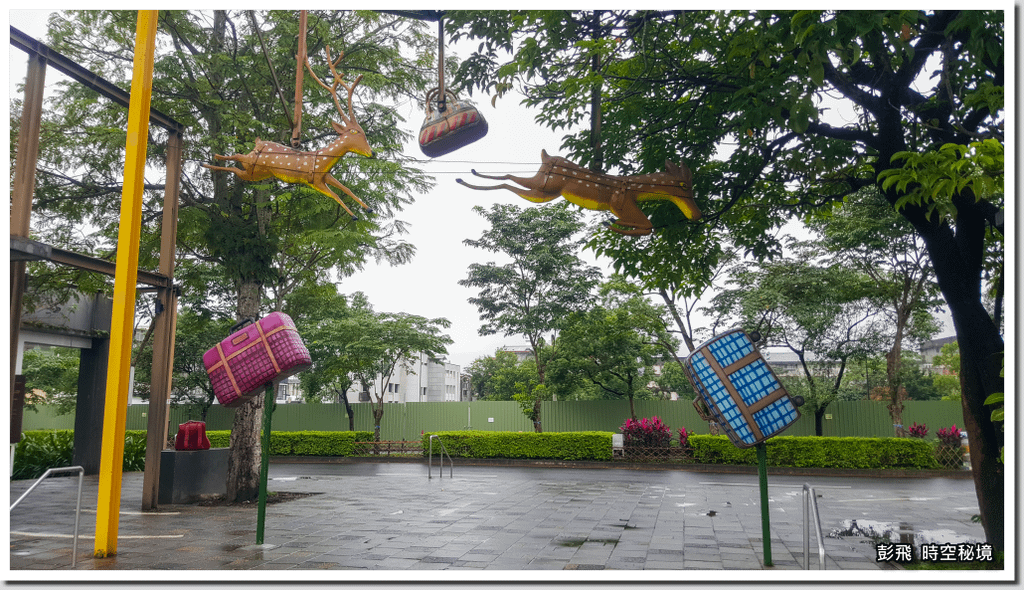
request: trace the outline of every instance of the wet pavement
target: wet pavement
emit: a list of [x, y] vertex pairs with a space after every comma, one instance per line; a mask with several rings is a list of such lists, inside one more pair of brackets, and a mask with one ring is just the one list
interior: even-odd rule
[[[856, 569], [858, 579], [913, 579], [914, 573], [877, 559], [876, 540], [917, 545], [924, 543], [982, 543], [983, 527], [970, 519], [979, 511], [972, 480], [959, 478], [885, 478], [769, 475], [770, 566], [766, 566], [757, 474], [709, 473], [673, 470], [599, 469], [455, 465], [453, 476], [446, 466], [442, 477], [422, 463], [271, 464], [269, 491], [313, 494], [268, 506], [264, 544], [255, 545], [256, 505], [243, 506], [164, 505], [156, 512], [141, 512], [142, 473], [124, 474], [117, 554], [108, 558], [93, 558], [98, 477], [85, 477], [76, 571], [70, 571], [77, 477], [47, 479], [10, 514], [10, 580], [95, 579], [88, 571], [132, 570], [143, 579], [161, 579], [155, 570], [190, 570], [174, 574], [175, 579], [206, 578], [203, 572], [233, 570], [230, 580], [378, 580], [382, 573], [337, 572], [333, 570], [389, 570], [396, 579], [435, 580], [484, 579], [494, 571], [515, 572], [516, 580], [637, 580], [656, 571], [656, 580], [726, 580], [763, 569], [762, 580], [810, 579]], [[803, 483], [815, 487], [824, 536], [826, 573], [819, 571], [817, 540], [810, 538], [810, 572], [802, 572], [804, 556]], [[12, 502], [32, 484], [30, 480], [10, 482]], [[416, 570], [440, 570], [427, 575]]]

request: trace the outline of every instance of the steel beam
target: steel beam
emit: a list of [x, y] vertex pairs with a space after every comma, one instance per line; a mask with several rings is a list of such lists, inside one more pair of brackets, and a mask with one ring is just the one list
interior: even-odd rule
[[[26, 52], [31, 56], [35, 55], [41, 57], [51, 66], [75, 80], [103, 95], [126, 108], [130, 106], [130, 92], [123, 89], [111, 82], [92, 72], [65, 56], [16, 28], [11, 25], [10, 30], [10, 44]], [[166, 129], [180, 134], [184, 133], [186, 126], [154, 108], [149, 108], [150, 118], [152, 122]]]

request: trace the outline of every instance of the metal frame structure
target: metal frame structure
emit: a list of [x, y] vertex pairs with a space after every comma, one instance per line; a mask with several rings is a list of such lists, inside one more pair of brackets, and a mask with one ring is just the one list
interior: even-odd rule
[[[10, 44], [28, 54], [29, 60], [12, 195], [11, 218], [11, 374], [12, 392], [25, 282], [26, 261], [45, 260], [115, 276], [118, 270], [116, 264], [64, 250], [28, 239], [38, 151], [46, 67], [52, 67], [118, 104], [130, 109], [132, 102], [131, 93], [106, 80], [16, 28], [10, 27]], [[156, 109], [147, 108], [149, 121], [168, 131], [168, 143], [159, 272], [134, 270], [135, 281], [155, 289], [161, 312], [155, 317], [153, 362], [150, 405], [147, 428], [147, 450], [142, 509], [156, 509], [159, 492], [160, 454], [167, 438], [167, 402], [169, 398], [173, 360], [178, 291], [173, 282], [184, 125]]]

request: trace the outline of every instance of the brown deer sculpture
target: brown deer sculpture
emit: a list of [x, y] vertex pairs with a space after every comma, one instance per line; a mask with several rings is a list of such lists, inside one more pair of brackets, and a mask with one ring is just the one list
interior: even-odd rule
[[[374, 154], [360, 125], [356, 122], [352, 105], [353, 92], [363, 76], [358, 76], [352, 84], [345, 84], [335, 68], [344, 55], [342, 51], [337, 60], [331, 61], [330, 48], [326, 47], [327, 60], [334, 80], [332, 85], [328, 86], [315, 75], [307, 57], [305, 64], [314, 79], [331, 94], [343, 123], [330, 122], [339, 137], [326, 147], [314, 152], [297, 150], [291, 147], [256, 138], [254, 150], [249, 153], [226, 156], [215, 154], [216, 159], [240, 162], [241, 168], [203, 164], [207, 169], [233, 172], [244, 181], [260, 181], [273, 176], [287, 183], [306, 185], [337, 201], [354, 219], [358, 219], [339, 197], [327, 185], [339, 188], [363, 208], [372, 211], [367, 205], [329, 173], [345, 153], [351, 152], [373, 158]], [[339, 85], [348, 91], [348, 114], [344, 112], [337, 93]]]
[[691, 172], [685, 164], [676, 165], [668, 161], [664, 172], [633, 176], [615, 176], [593, 172], [560, 157], [552, 157], [542, 150], [541, 154], [542, 164], [537, 174], [529, 179], [512, 175], [490, 176], [471, 171], [477, 177], [494, 180], [512, 180], [524, 188], [505, 183], [488, 187], [472, 185], [456, 178], [457, 183], [475, 190], [488, 190], [507, 189], [528, 200], [539, 203], [552, 200], [560, 196], [577, 205], [591, 210], [609, 210], [618, 218], [608, 225], [609, 229], [624, 235], [635, 236], [650, 234], [653, 230], [651, 222], [639, 207], [638, 202], [649, 200], [671, 200], [689, 220], [699, 220], [701, 213], [693, 198]]

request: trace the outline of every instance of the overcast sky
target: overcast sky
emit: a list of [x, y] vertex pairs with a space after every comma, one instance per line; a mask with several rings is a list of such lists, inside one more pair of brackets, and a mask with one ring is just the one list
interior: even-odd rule
[[[473, 100], [489, 124], [489, 133], [480, 140], [440, 158], [431, 160], [422, 154], [415, 139], [425, 114], [413, 104], [402, 105], [400, 112], [405, 118], [404, 129], [413, 136], [406, 147], [405, 154], [423, 161], [417, 165], [435, 178], [435, 186], [429, 193], [416, 195], [414, 202], [398, 216], [409, 223], [410, 232], [404, 238], [416, 246], [417, 254], [410, 264], [394, 267], [377, 265], [371, 260], [364, 271], [342, 280], [340, 290], [344, 293], [365, 292], [376, 311], [402, 311], [431, 318], [444, 317], [452, 322], [448, 333], [455, 342], [449, 348], [449, 360], [465, 368], [477, 357], [493, 354], [499, 346], [522, 344], [526, 340], [517, 336], [478, 336], [480, 325], [477, 309], [466, 300], [477, 292], [457, 285], [458, 281], [465, 278], [469, 264], [499, 259], [493, 255], [464, 245], [463, 240], [479, 238], [486, 227], [484, 219], [471, 210], [476, 204], [488, 209], [494, 203], [513, 204], [520, 207], [544, 206], [530, 203], [508, 191], [474, 191], [456, 184], [455, 178], [470, 178], [469, 169], [492, 174], [513, 173], [530, 176], [538, 169], [542, 148], [552, 155], [563, 155], [560, 146], [564, 131], [554, 132], [534, 122], [536, 112], [519, 104], [521, 96], [505, 95], [492, 108], [489, 97], [474, 95]], [[49, 11], [28, 11], [10, 10], [9, 15], [11, 25], [40, 40], [45, 38], [45, 18]], [[10, 48], [9, 92], [24, 79], [26, 56], [22, 51]], [[466, 57], [474, 44], [455, 46], [448, 44], [446, 53]], [[607, 271], [610, 267], [609, 261], [596, 259], [591, 252], [582, 252], [581, 257]], [[47, 87], [57, 79], [57, 72], [47, 72]], [[940, 336], [953, 333], [948, 327]]]

